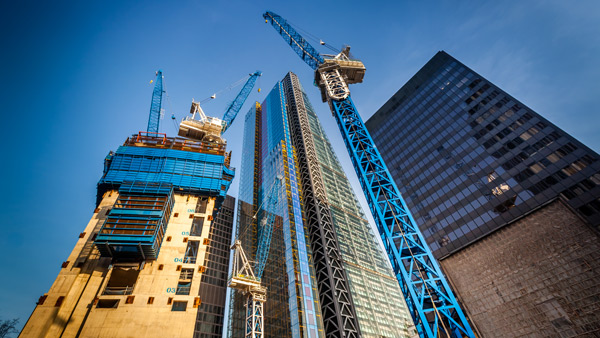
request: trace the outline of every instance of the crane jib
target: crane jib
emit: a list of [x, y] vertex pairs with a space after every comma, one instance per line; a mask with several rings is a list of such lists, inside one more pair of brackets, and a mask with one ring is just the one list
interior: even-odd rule
[[270, 12], [266, 12], [263, 16], [267, 22], [270, 18], [273, 27], [277, 29], [279, 33], [288, 43], [297, 54], [312, 68], [316, 70], [324, 61], [323, 57], [317, 52], [315, 48], [306, 41], [300, 34], [296, 32], [286, 20], [274, 13]]
[[234, 100], [229, 106], [226, 111], [223, 118], [223, 126], [222, 133], [224, 133], [230, 126], [233, 122], [241, 108], [245, 102], [254, 86], [258, 77], [262, 75], [262, 71], [256, 71], [255, 73], [251, 74], [246, 82]]

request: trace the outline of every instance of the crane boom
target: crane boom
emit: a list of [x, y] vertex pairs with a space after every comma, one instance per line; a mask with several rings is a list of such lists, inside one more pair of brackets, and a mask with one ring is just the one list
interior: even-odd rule
[[238, 113], [243, 105], [254, 86], [258, 77], [262, 75], [262, 71], [257, 71], [254, 73], [248, 75], [250, 76], [246, 82], [241, 90], [233, 101], [228, 107], [224, 115], [223, 120], [223, 125], [222, 134], [226, 131], [233, 122]]
[[157, 70], [156, 75], [155, 86], [154, 86], [151, 104], [148, 123], [147, 132], [158, 133], [162, 103], [163, 87], [163, 79], [162, 70]]
[[261, 224], [258, 228], [258, 244], [256, 256], [256, 263], [254, 268], [255, 276], [260, 280], [262, 277], [269, 253], [273, 227], [280, 199], [281, 185], [282, 177], [277, 177], [270, 190], [267, 196], [266, 204], [263, 209], [264, 210], [263, 217]]
[[263, 15], [266, 23], [270, 20], [272, 25], [290, 46], [309, 66], [315, 70], [322, 64], [325, 63], [323, 57], [298, 33], [291, 27], [287, 21], [280, 16], [272, 12], [268, 11]]
[[[316, 51], [281, 17], [271, 12], [266, 12], [262, 16], [273, 25], [284, 39], [305, 62], [315, 70], [315, 78], [321, 90], [323, 99], [328, 102], [340, 130], [374, 219], [385, 249], [419, 335], [426, 338], [449, 337], [475, 337], [473, 332], [434, 257], [400, 193], [351, 98], [347, 83], [360, 83], [364, 74], [364, 65], [358, 60], [349, 60], [348, 49], [333, 58], [317, 63]], [[308, 58], [304, 55], [305, 51], [311, 51]]]

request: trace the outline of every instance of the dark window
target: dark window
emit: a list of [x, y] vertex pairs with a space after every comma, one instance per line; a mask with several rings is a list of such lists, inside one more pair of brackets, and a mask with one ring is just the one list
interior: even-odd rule
[[190, 280], [193, 278], [193, 274], [194, 270], [193, 269], [189, 269], [185, 268], [187, 269], [182, 269], [180, 275], [179, 280]]
[[583, 207], [578, 208], [579, 211], [586, 216], [591, 216], [596, 213], [596, 211], [587, 205], [581, 206]]
[[588, 179], [585, 179], [580, 182], [580, 183], [582, 186], [589, 190], [589, 189], [593, 189], [596, 185], [595, 183]]
[[545, 182], [550, 185], [554, 185], [558, 183], [558, 181], [554, 176], [550, 176], [545, 179]]
[[178, 295], [189, 295], [194, 271], [194, 269], [185, 268], [187, 269], [182, 269], [179, 277], [179, 281], [177, 286], [176, 293]]
[[174, 301], [172, 307], [172, 311], [186, 311], [187, 305], [187, 301]]
[[177, 287], [176, 291], [176, 295], [189, 295], [190, 293], [191, 285], [191, 281], [183, 282], [185, 281], [179, 281]]
[[569, 200], [575, 198], [577, 196], [574, 192], [569, 189], [565, 189], [561, 194], [567, 198]]
[[468, 86], [471, 90], [472, 89], [478, 84], [481, 82], [481, 79], [475, 79], [475, 80], [471, 82]]
[[597, 160], [592, 157], [593, 156], [588, 155], [584, 155], [581, 159], [588, 164], [591, 164], [595, 162]]
[[557, 149], [556, 153], [557, 153], [563, 157], [569, 154], [575, 150], [577, 149], [577, 147], [571, 143], [568, 143]]
[[190, 235], [193, 236], [201, 236], [203, 227], [204, 219], [204, 217], [194, 217], [193, 221], [192, 222], [192, 226], [190, 231]]
[[589, 206], [596, 210], [596, 212], [600, 212], [600, 200], [596, 200], [591, 202], [587, 205]]
[[118, 307], [119, 299], [99, 299], [97, 303], [97, 308], [116, 308]]
[[195, 211], [197, 213], [206, 213], [208, 198], [206, 197], [200, 197], [197, 203]]
[[188, 241], [188, 244], [185, 252], [184, 263], [195, 264], [198, 252], [199, 245], [199, 241]]
[[105, 289], [103, 293], [105, 295], [131, 295], [139, 274], [139, 270], [137, 267], [123, 266], [115, 266], [112, 270], [110, 278]]
[[39, 298], [37, 303], [35, 304], [38, 305], [43, 305], [46, 299], [47, 299], [47, 295], [44, 295]]

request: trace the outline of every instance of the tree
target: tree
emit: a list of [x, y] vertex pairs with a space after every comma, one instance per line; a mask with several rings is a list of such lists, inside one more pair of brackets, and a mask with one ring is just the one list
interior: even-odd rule
[[0, 338], [8, 338], [10, 334], [19, 332], [16, 329], [16, 325], [18, 324], [19, 320], [20, 319], [13, 319], [11, 320], [4, 320], [0, 321]]

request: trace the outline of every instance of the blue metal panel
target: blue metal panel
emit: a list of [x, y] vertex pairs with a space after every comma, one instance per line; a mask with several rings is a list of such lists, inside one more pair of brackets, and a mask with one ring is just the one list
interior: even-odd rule
[[331, 107], [343, 137], [383, 242], [385, 248], [415, 324], [421, 337], [438, 337], [442, 334], [449, 337], [475, 336], [435, 259], [418, 228], [360, 116], [350, 97], [342, 101], [330, 100]]
[[174, 188], [182, 191], [200, 193], [224, 198], [236, 171], [224, 165], [225, 159], [223, 155], [208, 154], [178, 150], [143, 147], [121, 146], [107, 161], [104, 174], [98, 185], [119, 186], [122, 182], [129, 181], [152, 182], [163, 182], [172, 184]]
[[[142, 182], [123, 182], [119, 191], [119, 198], [109, 213], [106, 220], [94, 242], [103, 257], [123, 257], [145, 259], [154, 259], [158, 256], [167, 225], [174, 202], [173, 195], [173, 186], [168, 183]], [[123, 203], [123, 200], [145, 198], [145, 202], [154, 197], [164, 202], [160, 210], [156, 210], [157, 204]], [[141, 232], [136, 234], [131, 232]]]
[[144, 216], [152, 216], [156, 217], [161, 215], [162, 213], [161, 211], [143, 210], [130, 210], [124, 209], [122, 210], [114, 210], [114, 214], [117, 215], [123, 215]]

